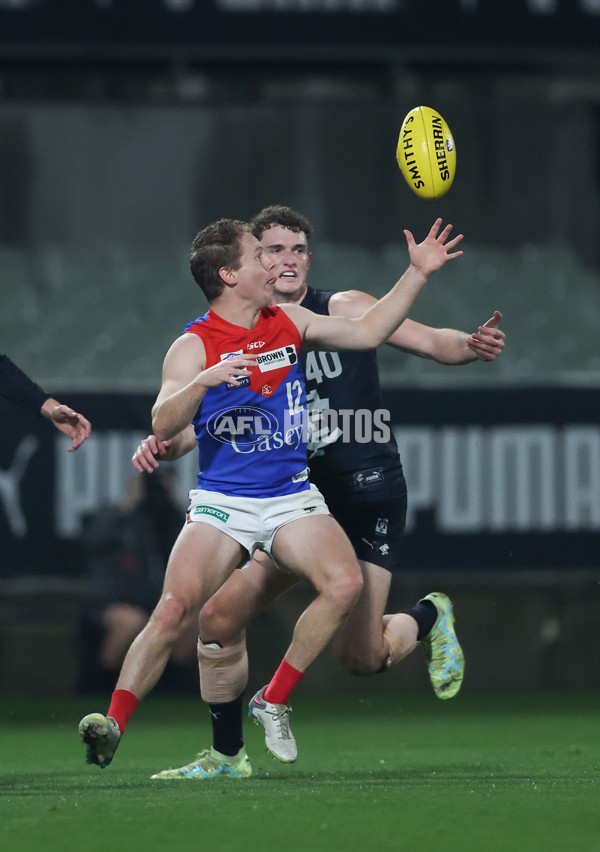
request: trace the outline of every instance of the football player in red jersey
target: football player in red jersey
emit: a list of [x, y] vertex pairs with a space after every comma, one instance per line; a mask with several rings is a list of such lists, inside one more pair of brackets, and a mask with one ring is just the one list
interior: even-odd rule
[[111, 761], [127, 723], [140, 700], [158, 682], [175, 642], [196, 616], [204, 603], [255, 550], [265, 551], [280, 568], [310, 581], [318, 593], [296, 624], [290, 646], [272, 680], [251, 699], [252, 716], [265, 728], [267, 749], [284, 762], [294, 762], [298, 751], [289, 726], [289, 697], [312, 662], [331, 640], [349, 614], [363, 587], [361, 570], [348, 538], [330, 514], [320, 492], [308, 482], [305, 440], [306, 393], [297, 357], [301, 345], [307, 348], [370, 350], [384, 342], [403, 321], [430, 274], [463, 252], [456, 249], [463, 235], [450, 238], [451, 228], [437, 219], [423, 243], [417, 244], [409, 231], [405, 231], [411, 264], [391, 290], [358, 318], [318, 315], [294, 303], [271, 308], [279, 267], [244, 223], [222, 219], [202, 230], [193, 243], [190, 264], [195, 279], [206, 295], [211, 309], [174, 342], [164, 360], [162, 385], [152, 412], [153, 433], [160, 442], [171, 440], [170, 457], [178, 456], [186, 428], [192, 421], [200, 452], [198, 488], [191, 492], [187, 523], [174, 546], [167, 569], [163, 593], [146, 627], [135, 639], [126, 657], [106, 716], [94, 713], [83, 718], [78, 728], [87, 748], [87, 761], [105, 768]]
[[[324, 495], [328, 506], [347, 534], [358, 557], [364, 580], [363, 589], [350, 615], [333, 640], [333, 652], [346, 670], [360, 676], [386, 671], [410, 653], [419, 641], [428, 657], [440, 640], [445, 648], [430, 666], [430, 676], [437, 695], [445, 700], [456, 695], [461, 685], [463, 660], [460, 648], [448, 640], [451, 602], [438, 592], [404, 612], [385, 613], [392, 573], [403, 568], [401, 541], [406, 519], [406, 485], [396, 442], [390, 431], [387, 441], [357, 441], [353, 434], [334, 433], [320, 427], [318, 415], [323, 409], [374, 412], [383, 408], [375, 351], [302, 352], [310, 409], [315, 413], [313, 437], [309, 442], [310, 479]], [[299, 580], [293, 575], [283, 574], [264, 553], [257, 553], [242, 571], [236, 571], [202, 609], [198, 650], [202, 697], [210, 706], [214, 745], [185, 766], [156, 773], [152, 778], [200, 778], [227, 775], [246, 778], [252, 770], [243, 746], [243, 695], [249, 675], [244, 630], [256, 614]], [[308, 218], [286, 206], [274, 205], [263, 209], [250, 223], [266, 252], [281, 262], [275, 301], [297, 303], [318, 313], [358, 317], [376, 300], [362, 291], [313, 290], [306, 282], [311, 258], [308, 243], [313, 228]], [[493, 361], [504, 349], [504, 333], [497, 327], [502, 315], [498, 312], [473, 335], [447, 328], [435, 329], [407, 319], [385, 342], [402, 351], [447, 364], [464, 364], [476, 360]], [[140, 444], [132, 460], [137, 471], [153, 472], [169, 448], [151, 435]], [[191, 427], [187, 439], [190, 450], [195, 442]]]

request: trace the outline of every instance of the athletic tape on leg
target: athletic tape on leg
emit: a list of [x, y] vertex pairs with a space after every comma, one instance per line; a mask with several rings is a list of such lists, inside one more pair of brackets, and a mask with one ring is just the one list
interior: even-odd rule
[[198, 655], [200, 678], [201, 698], [208, 703], [224, 703], [235, 700], [245, 689], [248, 679], [248, 660], [245, 639], [234, 645], [221, 648], [212, 644], [206, 645], [198, 640]]

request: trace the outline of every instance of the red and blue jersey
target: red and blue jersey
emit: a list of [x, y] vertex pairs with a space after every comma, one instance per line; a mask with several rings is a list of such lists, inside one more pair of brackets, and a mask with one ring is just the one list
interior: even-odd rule
[[299, 359], [301, 337], [295, 325], [279, 307], [263, 308], [254, 328], [248, 329], [230, 323], [211, 310], [187, 326], [184, 333], [194, 333], [202, 339], [206, 353], [206, 369], [234, 355], [248, 354], [257, 357], [258, 366], [251, 369], [251, 375], [242, 380], [243, 386], [226, 383], [208, 389], [192, 421], [199, 447], [198, 488], [236, 496], [262, 498], [292, 494], [309, 488], [306, 447], [306, 404], [305, 381]]

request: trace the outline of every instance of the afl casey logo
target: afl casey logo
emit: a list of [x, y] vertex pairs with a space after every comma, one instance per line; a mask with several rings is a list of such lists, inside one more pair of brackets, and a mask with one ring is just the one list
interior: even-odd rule
[[270, 413], [254, 406], [244, 406], [240, 407], [223, 409], [215, 414], [207, 421], [206, 428], [211, 437], [222, 443], [230, 443], [236, 447], [247, 447], [274, 436], [279, 429], [278, 419]]

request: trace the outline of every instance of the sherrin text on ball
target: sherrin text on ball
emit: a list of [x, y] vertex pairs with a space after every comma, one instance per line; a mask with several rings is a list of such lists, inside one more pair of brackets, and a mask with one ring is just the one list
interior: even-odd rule
[[445, 120], [436, 110], [425, 106], [420, 106], [413, 109], [406, 115], [400, 130], [397, 147], [396, 158], [401, 171], [411, 189], [420, 197], [433, 200], [442, 197], [449, 189], [454, 179], [456, 168], [456, 151], [453, 137]]

